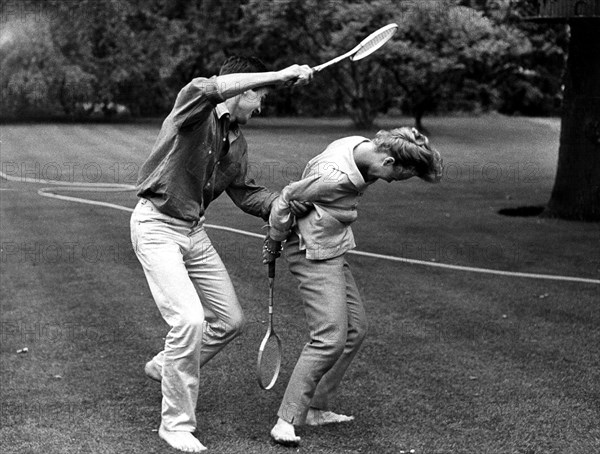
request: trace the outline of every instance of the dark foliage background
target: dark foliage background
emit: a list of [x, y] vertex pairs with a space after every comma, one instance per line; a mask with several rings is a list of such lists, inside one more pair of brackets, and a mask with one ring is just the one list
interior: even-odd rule
[[175, 0], [1, 0], [0, 5], [0, 87], [1, 93], [0, 116], [5, 119], [46, 118], [86, 119], [161, 116], [169, 110], [179, 89], [194, 77], [215, 75], [222, 60], [232, 54], [257, 55], [275, 70], [295, 63], [316, 65], [350, 49], [374, 29], [396, 21], [400, 28], [391, 43], [368, 59], [353, 63], [347, 61], [323, 71], [312, 85], [301, 90], [283, 89], [272, 95], [267, 115], [349, 116], [357, 126], [369, 126], [379, 114], [411, 114], [419, 126], [424, 115], [440, 112], [477, 112], [495, 110], [506, 114], [557, 115], [561, 104], [561, 83], [568, 39], [567, 26], [534, 23], [521, 20], [533, 14], [535, 1], [471, 1], [445, 0], [405, 1], [379, 0], [199, 0], [195, 1]]

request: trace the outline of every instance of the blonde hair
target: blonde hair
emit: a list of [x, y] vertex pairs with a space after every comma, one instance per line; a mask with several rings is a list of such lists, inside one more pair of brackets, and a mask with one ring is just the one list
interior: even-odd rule
[[441, 179], [442, 173], [442, 160], [439, 152], [429, 145], [429, 139], [415, 128], [404, 127], [388, 130], [380, 130], [373, 140], [378, 152], [385, 153], [395, 159], [395, 165], [400, 165], [408, 169], [413, 170], [418, 177], [429, 182], [437, 182]]

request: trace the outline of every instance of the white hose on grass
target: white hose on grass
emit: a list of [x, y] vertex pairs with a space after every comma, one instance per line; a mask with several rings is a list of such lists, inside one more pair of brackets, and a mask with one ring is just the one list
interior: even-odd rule
[[[10, 181], [50, 185], [54, 185], [58, 187], [44, 187], [36, 191], [40, 196], [73, 202], [105, 207], [129, 212], [133, 212], [132, 208], [111, 203], [58, 194], [55, 192], [122, 192], [135, 190], [135, 186], [126, 184], [100, 183], [66, 182], [51, 180], [13, 177], [0, 171], [0, 177]], [[353, 250], [347, 253], [359, 256], [396, 262], [460, 271], [511, 277], [536, 279], [593, 284], [600, 285], [600, 280], [587, 278], [568, 276], [507, 271], [448, 264], [366, 252]], [[260, 239], [264, 238], [264, 235], [233, 228], [211, 224], [205, 224], [205, 227]]]

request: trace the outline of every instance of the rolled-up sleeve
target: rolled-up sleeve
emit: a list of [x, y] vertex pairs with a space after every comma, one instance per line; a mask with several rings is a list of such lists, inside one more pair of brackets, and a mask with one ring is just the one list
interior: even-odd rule
[[331, 174], [326, 177], [322, 175], [316, 174], [307, 177], [299, 181], [290, 184], [283, 189], [281, 195], [273, 202], [269, 219], [269, 234], [271, 238], [277, 241], [282, 241], [286, 239], [289, 234], [294, 219], [289, 206], [290, 200], [296, 200], [304, 202], [312, 202], [316, 203], [326, 201], [331, 197], [344, 181], [348, 181], [347, 176], [340, 172], [336, 172], [334, 179]]
[[189, 126], [206, 120], [213, 110], [216, 105], [224, 101], [216, 81], [216, 77], [208, 78], [195, 78], [179, 92], [172, 113], [172, 117], [175, 124], [180, 128], [184, 128]]

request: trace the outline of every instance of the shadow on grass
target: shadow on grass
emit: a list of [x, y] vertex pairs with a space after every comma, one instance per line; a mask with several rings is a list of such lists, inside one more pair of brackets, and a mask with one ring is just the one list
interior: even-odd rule
[[521, 206], [523, 207], [505, 208], [498, 210], [498, 214], [505, 216], [516, 217], [536, 217], [541, 215], [545, 211], [545, 206]]

